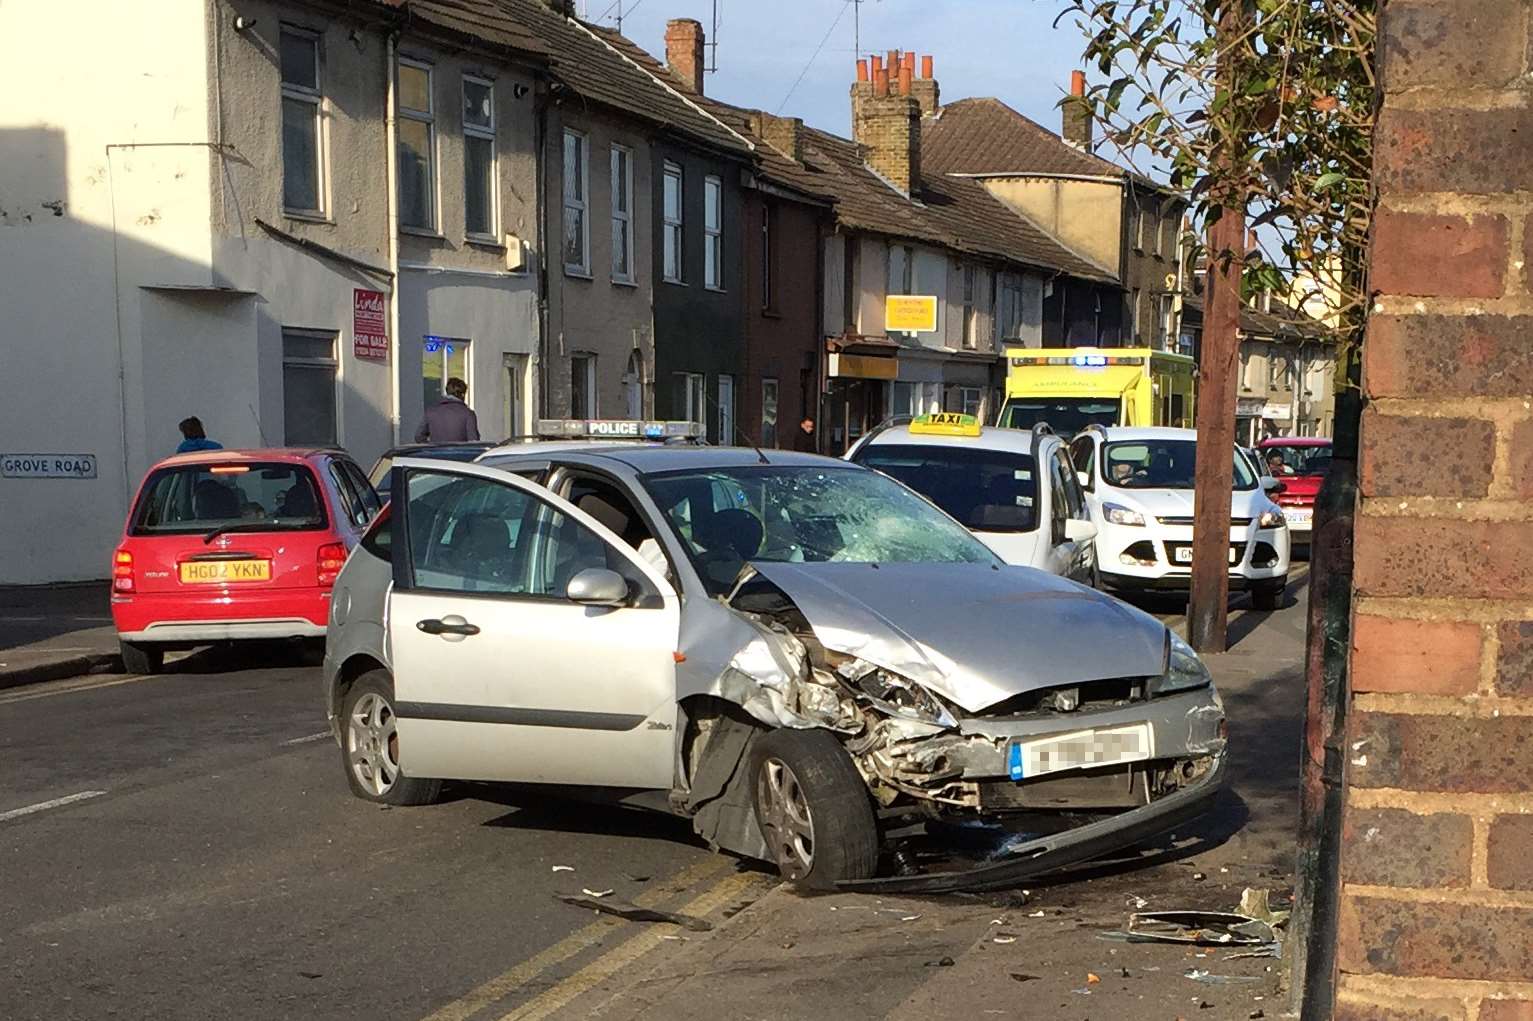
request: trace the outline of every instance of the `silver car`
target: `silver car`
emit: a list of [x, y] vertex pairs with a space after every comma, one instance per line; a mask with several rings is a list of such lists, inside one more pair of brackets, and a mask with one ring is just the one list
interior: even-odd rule
[[[555, 785], [684, 816], [713, 847], [775, 863], [785, 877], [813, 888], [951, 889], [1001, 886], [1138, 842], [1203, 811], [1225, 780], [1224, 707], [1200, 658], [1154, 618], [1073, 582], [1005, 563], [951, 518], [882, 473], [812, 454], [727, 448], [564, 444], [503, 446], [472, 465], [403, 457], [394, 463], [393, 499], [335, 583], [323, 690], [347, 780], [357, 797], [395, 805], [432, 802], [446, 779]], [[1008, 826], [1005, 851], [979, 869], [916, 874], [881, 853], [887, 834], [948, 824]]]

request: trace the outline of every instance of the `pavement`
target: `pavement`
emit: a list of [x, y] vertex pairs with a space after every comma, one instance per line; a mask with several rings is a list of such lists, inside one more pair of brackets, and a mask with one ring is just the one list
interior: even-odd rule
[[[445, 804], [419, 809], [380, 809], [350, 797], [325, 723], [314, 665], [288, 646], [197, 652], [154, 677], [90, 674], [0, 692], [0, 873], [18, 878], [0, 901], [0, 998], [6, 1018], [285, 1016], [471, 1021], [559, 1018], [884, 1018], [900, 1021], [945, 1017], [1238, 1019], [1283, 1016], [1282, 961], [1229, 958], [1229, 950], [1108, 942], [1099, 933], [1123, 927], [1133, 909], [1234, 909], [1245, 886], [1291, 891], [1301, 724], [1304, 572], [1290, 590], [1300, 598], [1278, 613], [1233, 612], [1233, 650], [1210, 660], [1231, 720], [1232, 783], [1209, 816], [1137, 852], [1000, 895], [932, 897], [800, 894], [757, 866], [710, 852], [673, 818], [552, 799], [530, 790], [459, 784]], [[708, 932], [616, 918], [554, 899], [587, 891], [707, 920]], [[5, 650], [91, 631], [93, 621], [42, 622], [0, 597]], [[1144, 605], [1176, 627], [1175, 600]]]
[[106, 581], [45, 586], [0, 587], [0, 690], [93, 672], [119, 670], [121, 666], [115, 629], [112, 625], [109, 587]]

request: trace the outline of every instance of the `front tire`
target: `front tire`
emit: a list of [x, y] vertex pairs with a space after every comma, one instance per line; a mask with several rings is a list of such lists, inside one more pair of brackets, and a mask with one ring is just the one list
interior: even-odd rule
[[870, 878], [876, 871], [879, 841], [877, 825], [867, 788], [843, 747], [828, 731], [781, 729], [764, 734], [754, 742], [751, 758], [755, 812], [765, 843], [783, 878], [810, 889], [833, 890], [840, 881]]
[[408, 777], [399, 766], [399, 749], [391, 679], [384, 670], [373, 670], [361, 676], [347, 692], [342, 704], [341, 729], [341, 756], [346, 778], [354, 795], [369, 802], [398, 806], [431, 804], [439, 799], [442, 784], [440, 780]]
[[163, 669], [164, 657], [164, 649], [157, 645], [124, 641], [120, 639], [120, 655], [126, 672], [130, 674], [141, 674], [150, 675], [158, 673]]
[[1285, 577], [1255, 588], [1251, 592], [1251, 597], [1253, 608], [1259, 611], [1268, 612], [1277, 610], [1281, 607], [1286, 590], [1287, 578]]

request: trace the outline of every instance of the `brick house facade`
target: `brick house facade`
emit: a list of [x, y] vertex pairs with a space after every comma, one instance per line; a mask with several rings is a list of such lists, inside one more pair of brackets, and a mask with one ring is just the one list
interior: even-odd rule
[[1533, 362], [1527, 357], [1533, 337], [1533, 116], [1529, 88], [1533, 1], [1489, 0], [1471, 5], [1440, 0], [1391, 0], [1382, 15], [1380, 73], [1385, 95], [1376, 136], [1375, 175], [1379, 202], [1369, 267], [1374, 304], [1364, 347], [1359, 497], [1355, 520], [1349, 714], [1334, 1017], [1345, 1019], [1440, 1017], [1463, 1021], [1527, 1021], [1533, 1014], [1533, 562], [1525, 553], [1533, 539]]

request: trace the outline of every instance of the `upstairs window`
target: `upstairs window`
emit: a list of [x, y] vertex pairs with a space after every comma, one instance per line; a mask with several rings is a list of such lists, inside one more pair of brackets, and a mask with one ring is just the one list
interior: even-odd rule
[[665, 163], [663, 178], [663, 279], [670, 282], [683, 282], [683, 173], [681, 168], [675, 164]]
[[588, 195], [588, 154], [586, 136], [572, 131], [565, 131], [563, 137], [563, 263], [565, 271], [586, 276], [590, 273], [589, 251], [589, 225], [587, 217]]
[[704, 286], [713, 289], [723, 289], [722, 261], [723, 250], [722, 233], [722, 190], [720, 178], [708, 175], [704, 182], [704, 251], [705, 255], [704, 272]]
[[289, 211], [323, 216], [322, 185], [322, 103], [319, 40], [314, 33], [284, 26], [280, 30], [279, 48], [280, 52], [283, 182], [283, 207]]
[[490, 82], [466, 76], [463, 80], [463, 119], [465, 187], [465, 231], [468, 236], [489, 240], [495, 237], [496, 127], [493, 90]]
[[632, 195], [633, 191], [632, 174], [632, 152], [620, 146], [612, 146], [610, 153], [612, 248], [611, 273], [614, 280], [624, 282], [633, 282]]
[[977, 345], [978, 321], [978, 312], [976, 303], [978, 284], [976, 266], [966, 264], [963, 268], [962, 344], [965, 349], [974, 349]]
[[399, 217], [402, 226], [423, 231], [436, 230], [434, 111], [432, 89], [432, 71], [428, 64], [401, 59], [398, 70], [398, 125]]

